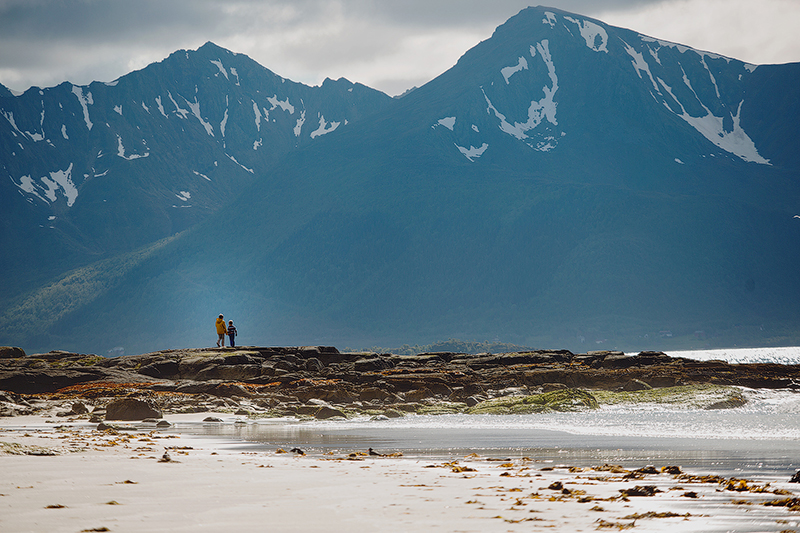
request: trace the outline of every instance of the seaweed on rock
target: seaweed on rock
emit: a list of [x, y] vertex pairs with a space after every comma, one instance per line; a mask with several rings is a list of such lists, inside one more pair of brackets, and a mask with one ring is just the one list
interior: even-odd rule
[[541, 413], [555, 411], [563, 412], [598, 408], [598, 403], [594, 396], [585, 390], [579, 389], [562, 389], [540, 394], [525, 396], [513, 396], [487, 400], [469, 408], [466, 412], [470, 414], [522, 414]]

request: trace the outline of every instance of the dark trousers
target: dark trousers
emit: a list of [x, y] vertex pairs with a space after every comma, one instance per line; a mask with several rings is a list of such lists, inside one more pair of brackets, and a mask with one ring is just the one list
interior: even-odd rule
[[230, 346], [231, 347], [235, 347], [235, 343], [234, 342], [235, 335], [233, 334], [229, 334]]

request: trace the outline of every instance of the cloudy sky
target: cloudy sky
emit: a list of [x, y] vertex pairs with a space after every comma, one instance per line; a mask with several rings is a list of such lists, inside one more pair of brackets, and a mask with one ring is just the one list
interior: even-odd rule
[[[424, 83], [451, 67], [465, 51], [491, 35], [495, 27], [534, 2], [519, 0], [0, 0], [0, 83], [20, 92], [33, 85], [47, 87], [66, 81], [84, 85], [92, 81], [108, 81], [162, 59], [177, 49], [195, 49], [208, 41], [249, 56], [283, 77], [317, 86], [325, 78], [345, 77], [394, 95]], [[800, 0], [540, 0], [543, 4], [582, 14], [650, 35], [757, 64], [800, 62], [800, 40], [796, 37], [800, 19]]]

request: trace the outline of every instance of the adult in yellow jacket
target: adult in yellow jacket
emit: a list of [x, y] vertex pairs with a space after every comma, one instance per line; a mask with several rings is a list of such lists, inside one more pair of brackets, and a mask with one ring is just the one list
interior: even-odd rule
[[224, 347], [224, 338], [227, 331], [227, 327], [224, 318], [221, 313], [216, 320], [215, 324], [217, 333], [218, 334], [217, 347]]

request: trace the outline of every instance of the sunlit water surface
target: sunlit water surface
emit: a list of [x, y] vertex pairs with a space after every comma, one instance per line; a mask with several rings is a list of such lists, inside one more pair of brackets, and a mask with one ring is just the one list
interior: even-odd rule
[[611, 463], [633, 466], [677, 464], [698, 471], [728, 475], [757, 476], [763, 479], [786, 479], [800, 467], [800, 394], [793, 391], [744, 390], [749, 402], [745, 407], [727, 410], [706, 410], [651, 404], [612, 406], [579, 412], [519, 415], [410, 415], [399, 419], [375, 420], [368, 417], [348, 420], [301, 422], [291, 419], [253, 421], [231, 415], [221, 423], [179, 424], [174, 428], [179, 433], [225, 438], [231, 446], [262, 450], [299, 447], [310, 453], [363, 451], [370, 447], [383, 452], [402, 452], [404, 456], [449, 459], [471, 453], [499, 457], [527, 457], [545, 462], [583, 466]]
[[[800, 393], [790, 390], [742, 389], [749, 402], [743, 407], [727, 410], [704, 410], [678, 405], [645, 404], [614, 406], [580, 412], [524, 415], [412, 415], [400, 419], [374, 420], [367, 417], [350, 420], [299, 422], [293, 419], [250, 421], [231, 416], [222, 423], [177, 425], [175, 432], [224, 438], [231, 446], [268, 450], [299, 447], [308, 453], [347, 452], [372, 448], [385, 452], [402, 452], [404, 456], [449, 459], [470, 453], [500, 457], [527, 457], [549, 463], [582, 466], [610, 463], [632, 466], [677, 464], [701, 472], [784, 480], [800, 467]], [[785, 364], [800, 364], [800, 347], [781, 347], [669, 352], [671, 356], [705, 360], [722, 360], [732, 363], [770, 362]]]

